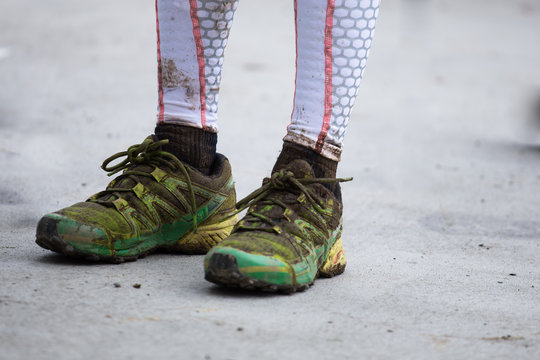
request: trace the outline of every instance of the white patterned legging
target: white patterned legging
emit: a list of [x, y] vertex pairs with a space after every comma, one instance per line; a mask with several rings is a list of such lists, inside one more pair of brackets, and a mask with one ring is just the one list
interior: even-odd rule
[[[291, 120], [284, 140], [296, 143], [315, 150], [327, 158], [339, 161], [344, 135], [363, 74], [372, 41], [380, 0], [294, 0], [296, 35], [296, 73], [294, 102]], [[239, 0], [156, 0], [159, 101], [158, 108], [158, 123], [172, 123], [203, 128], [207, 130], [217, 132], [218, 99], [224, 50]]]

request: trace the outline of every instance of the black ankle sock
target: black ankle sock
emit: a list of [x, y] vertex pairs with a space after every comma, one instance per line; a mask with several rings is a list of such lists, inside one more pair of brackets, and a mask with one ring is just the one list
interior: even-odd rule
[[[284, 168], [291, 162], [297, 159], [301, 159], [307, 161], [312, 167], [316, 177], [325, 178], [335, 178], [337, 170], [338, 162], [327, 158], [323, 156], [311, 149], [294, 143], [285, 141], [281, 152], [272, 170], [272, 173]], [[341, 201], [341, 192], [339, 184], [338, 182], [323, 185], [335, 194], [337, 198]]]
[[180, 160], [190, 165], [207, 175], [210, 173], [216, 152], [217, 137], [217, 133], [206, 131], [200, 128], [191, 127], [182, 125], [161, 123], [156, 126], [155, 130], [155, 134], [160, 140], [164, 139], [168, 139], [169, 143], [163, 146], [163, 150], [169, 152], [174, 155]]

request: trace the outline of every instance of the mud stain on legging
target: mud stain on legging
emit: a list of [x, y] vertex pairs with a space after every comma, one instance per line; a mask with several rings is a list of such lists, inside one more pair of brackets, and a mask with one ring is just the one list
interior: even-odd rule
[[168, 59], [164, 58], [161, 65], [162, 75], [162, 83], [164, 88], [174, 89], [180, 87], [180, 86], [184, 88], [186, 92], [186, 100], [188, 101], [192, 100], [195, 93], [195, 91], [191, 85], [196, 82], [193, 79], [186, 75], [177, 68], [176, 63], [172, 59]]
[[229, 33], [229, 29], [227, 27], [227, 21], [225, 18], [226, 13], [234, 10], [234, 5], [238, 0], [225, 0], [221, 4], [213, 3], [209, 3], [205, 6], [210, 10], [212, 19], [215, 20], [214, 26], [214, 30], [219, 31], [222, 38], [227, 38]]

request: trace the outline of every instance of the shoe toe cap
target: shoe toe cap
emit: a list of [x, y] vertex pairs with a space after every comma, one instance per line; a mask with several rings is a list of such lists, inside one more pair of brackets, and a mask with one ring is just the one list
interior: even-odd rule
[[205, 270], [207, 275], [211, 273], [223, 279], [228, 278], [232, 281], [236, 278], [248, 278], [275, 284], [287, 284], [291, 283], [293, 275], [293, 271], [288, 263], [276, 257], [260, 255], [246, 252], [235, 248], [223, 246], [216, 246], [205, 256]]
[[108, 240], [107, 234], [99, 227], [84, 223], [63, 215], [52, 213], [42, 217], [38, 224], [36, 232], [36, 242], [41, 246], [47, 249], [70, 254], [79, 251], [83, 251], [87, 247], [95, 247], [96, 245], [106, 247]]

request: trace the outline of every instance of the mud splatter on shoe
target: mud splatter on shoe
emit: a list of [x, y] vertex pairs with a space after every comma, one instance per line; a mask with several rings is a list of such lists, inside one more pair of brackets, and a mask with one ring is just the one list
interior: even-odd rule
[[208, 252], [204, 262], [206, 280], [220, 285], [267, 291], [275, 291], [292, 292], [307, 289], [319, 275], [329, 277], [343, 273], [346, 263], [346, 259], [341, 240], [342, 224], [342, 204], [333, 193], [322, 184], [347, 181], [352, 179], [316, 178], [312, 168], [305, 160], [294, 160], [286, 168], [277, 171], [269, 178], [264, 179], [262, 186], [237, 204], [238, 211], [249, 207], [247, 214], [235, 227], [231, 235]]
[[[141, 144], [133, 145], [126, 151], [115, 154], [104, 161], [102, 168], [111, 175], [123, 172], [103, 190], [85, 201], [46, 215], [38, 222], [35, 242], [41, 247], [69, 256], [114, 262], [132, 261], [160, 248], [173, 252], [204, 254], [213, 246], [229, 235], [238, 218], [235, 214], [235, 193], [229, 161], [222, 155], [217, 153], [209, 176], [179, 161], [174, 155], [161, 149], [169, 140], [160, 140], [155, 136], [149, 136]], [[123, 158], [119, 163], [110, 164]]]

